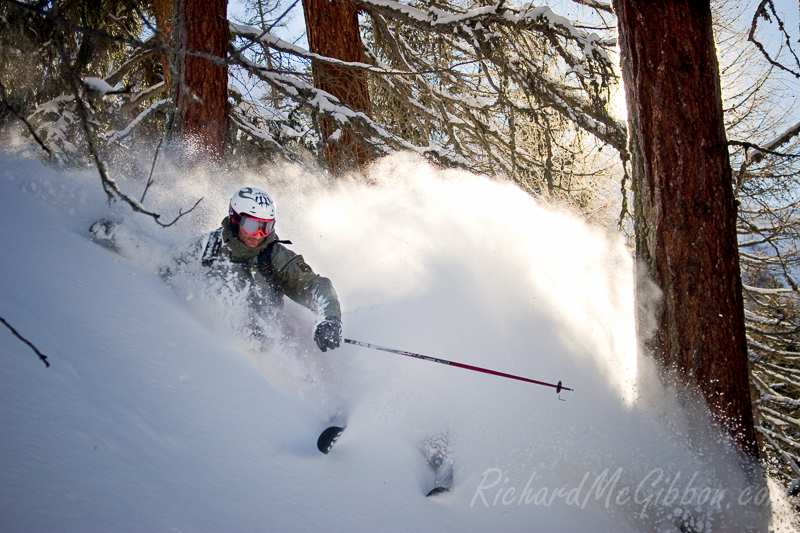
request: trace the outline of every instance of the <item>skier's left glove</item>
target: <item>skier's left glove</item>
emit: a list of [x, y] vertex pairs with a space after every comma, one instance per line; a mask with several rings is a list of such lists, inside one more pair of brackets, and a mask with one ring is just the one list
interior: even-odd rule
[[329, 349], [334, 349], [340, 346], [340, 341], [342, 333], [342, 325], [340, 319], [336, 318], [328, 318], [318, 324], [315, 330], [314, 336], [314, 340], [321, 351], [325, 352]]

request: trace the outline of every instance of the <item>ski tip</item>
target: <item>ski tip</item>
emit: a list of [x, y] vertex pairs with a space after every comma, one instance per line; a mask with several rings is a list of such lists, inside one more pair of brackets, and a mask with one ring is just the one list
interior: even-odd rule
[[317, 447], [320, 452], [327, 455], [346, 427], [332, 426], [325, 429], [320, 435], [317, 442]]
[[446, 493], [450, 491], [451, 489], [447, 487], [439, 486], [440, 487], [436, 487], [430, 491], [426, 494], [426, 497], [436, 496], [437, 495]]

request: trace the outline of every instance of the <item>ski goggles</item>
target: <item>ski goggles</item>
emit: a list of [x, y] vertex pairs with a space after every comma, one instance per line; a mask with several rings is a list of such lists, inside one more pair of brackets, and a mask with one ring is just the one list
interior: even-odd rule
[[261, 219], [242, 214], [238, 218], [239, 227], [248, 235], [255, 235], [260, 234], [266, 238], [274, 229], [275, 220]]

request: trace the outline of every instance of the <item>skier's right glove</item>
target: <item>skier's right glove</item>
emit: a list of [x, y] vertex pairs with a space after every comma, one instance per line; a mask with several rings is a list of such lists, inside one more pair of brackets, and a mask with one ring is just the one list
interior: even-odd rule
[[321, 351], [325, 352], [329, 349], [334, 349], [340, 346], [340, 341], [342, 333], [342, 326], [341, 321], [337, 318], [328, 318], [317, 325], [314, 335], [314, 340]]

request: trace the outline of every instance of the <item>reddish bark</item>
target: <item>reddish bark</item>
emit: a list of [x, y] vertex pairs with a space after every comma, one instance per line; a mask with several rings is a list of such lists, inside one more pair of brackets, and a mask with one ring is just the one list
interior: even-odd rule
[[[175, 128], [181, 139], [195, 150], [216, 161], [222, 161], [226, 141], [229, 111], [227, 87], [228, 72], [227, 66], [183, 51], [176, 60], [177, 68], [182, 84], [176, 83], [174, 88], [176, 111]], [[173, 31], [176, 45], [187, 52], [194, 51], [212, 55], [223, 59], [227, 57], [228, 35], [228, 25], [226, 20], [227, 0], [175, 0], [176, 25]], [[191, 93], [200, 100], [195, 99]]]
[[649, 273], [663, 292], [657, 318], [657, 331], [649, 343], [668, 375], [675, 376], [703, 395], [713, 415], [749, 455], [758, 456], [751, 404], [741, 282], [735, 225], [736, 213], [724, 126], [719, 78], [709, 0], [616, 0], [632, 155], [637, 256], [647, 265]]
[[[365, 62], [363, 47], [359, 31], [356, 7], [347, 0], [303, 0], [303, 4], [310, 51], [317, 54], [349, 62]], [[371, 104], [368, 87], [366, 73], [343, 67], [325, 65], [317, 61], [311, 61], [315, 87], [330, 93], [342, 103], [371, 117]], [[369, 159], [369, 152], [366, 146], [346, 128], [337, 142], [327, 143], [325, 150], [325, 158], [330, 171], [334, 172], [366, 163]], [[330, 120], [322, 118], [319, 123], [323, 140], [328, 141], [338, 126]]]

